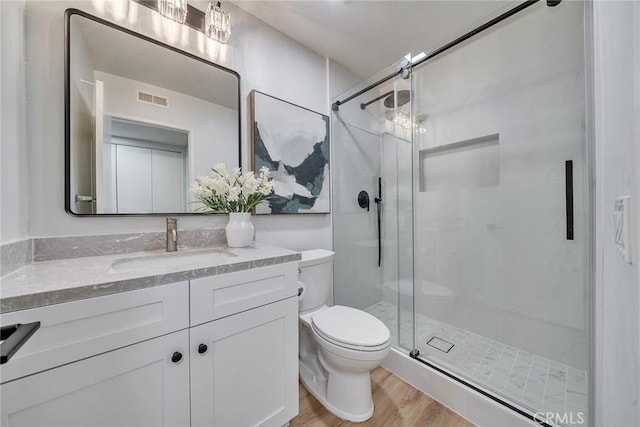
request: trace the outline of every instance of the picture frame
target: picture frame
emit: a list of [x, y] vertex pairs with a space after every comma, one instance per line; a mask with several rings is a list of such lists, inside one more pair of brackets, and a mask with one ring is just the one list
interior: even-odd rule
[[268, 168], [274, 181], [274, 192], [267, 198], [267, 202], [256, 207], [255, 214], [326, 214], [331, 212], [330, 152], [330, 124], [328, 116], [252, 89], [249, 96], [251, 158], [253, 169], [257, 174], [262, 167]]

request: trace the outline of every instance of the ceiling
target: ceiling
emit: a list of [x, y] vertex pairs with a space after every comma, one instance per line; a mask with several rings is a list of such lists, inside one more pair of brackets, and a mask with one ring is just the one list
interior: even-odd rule
[[396, 62], [408, 53], [416, 54], [425, 51], [429, 51], [451, 40], [513, 5], [514, 1], [456, 0], [433, 1], [371, 0], [344, 0], [268, 1], [240, 0], [234, 2], [239, 7], [313, 50], [338, 62], [360, 77], [365, 78]]

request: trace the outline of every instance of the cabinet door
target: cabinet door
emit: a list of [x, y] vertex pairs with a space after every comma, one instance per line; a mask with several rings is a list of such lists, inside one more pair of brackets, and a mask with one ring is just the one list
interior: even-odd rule
[[[298, 413], [298, 361], [297, 357], [298, 343], [298, 298], [289, 298], [284, 300], [201, 325], [190, 329], [191, 359], [191, 417], [193, 427], [220, 427], [283, 426]], [[204, 353], [199, 353], [201, 343], [208, 348]]]
[[[111, 427], [130, 427], [189, 426], [189, 377], [188, 332], [184, 330], [116, 350], [3, 384], [0, 388], [2, 411], [2, 427], [30, 426], [90, 427], [98, 426]], [[171, 360], [174, 352], [182, 353], [182, 359], [176, 363]]]

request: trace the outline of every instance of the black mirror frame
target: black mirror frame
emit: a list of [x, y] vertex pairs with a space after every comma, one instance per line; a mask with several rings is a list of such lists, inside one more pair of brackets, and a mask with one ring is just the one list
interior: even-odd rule
[[238, 72], [207, 60], [195, 55], [126, 28], [101, 18], [97, 17], [75, 8], [65, 9], [65, 24], [64, 35], [65, 39], [64, 50], [64, 107], [65, 121], [64, 125], [65, 139], [65, 210], [67, 214], [80, 217], [94, 217], [149, 216], [189, 216], [204, 215], [204, 213], [192, 212], [168, 213], [106, 213], [84, 214], [75, 213], [71, 209], [71, 184], [70, 179], [71, 165], [70, 102], [70, 65], [71, 19], [72, 15], [78, 15], [114, 29], [118, 30], [196, 60], [236, 76], [238, 80], [238, 166], [242, 167], [242, 140], [241, 109], [241, 78]]

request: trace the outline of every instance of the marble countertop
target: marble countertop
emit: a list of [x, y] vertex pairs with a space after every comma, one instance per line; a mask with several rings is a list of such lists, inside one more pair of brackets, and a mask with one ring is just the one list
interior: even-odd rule
[[300, 253], [282, 248], [270, 247], [242, 248], [229, 248], [225, 246], [172, 252], [156, 251], [55, 260], [32, 263], [2, 278], [0, 288], [0, 313], [9, 312], [156, 286], [210, 276], [296, 261], [302, 257]]

